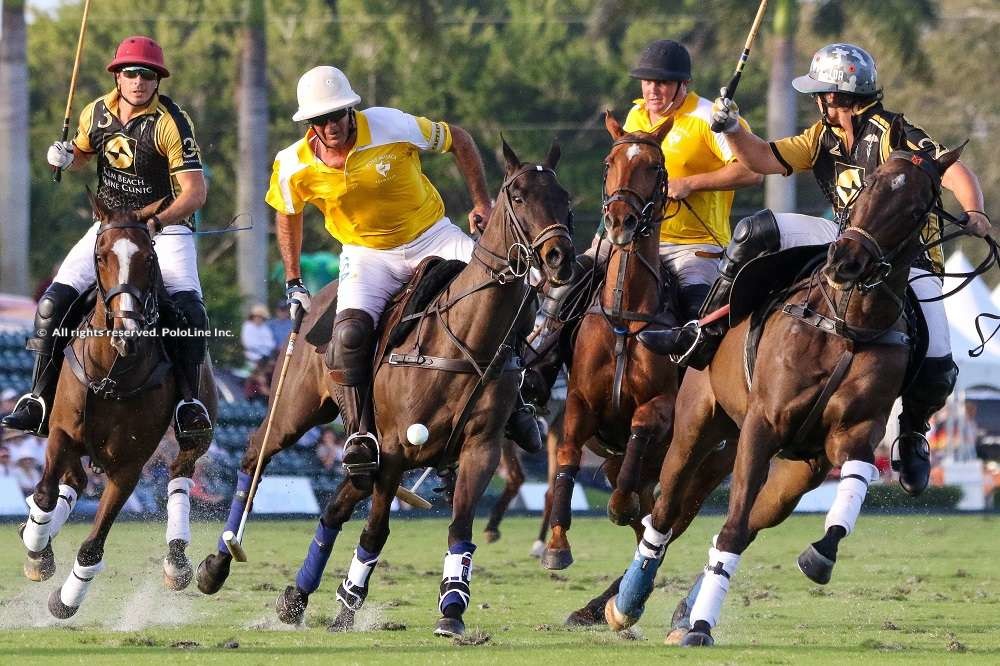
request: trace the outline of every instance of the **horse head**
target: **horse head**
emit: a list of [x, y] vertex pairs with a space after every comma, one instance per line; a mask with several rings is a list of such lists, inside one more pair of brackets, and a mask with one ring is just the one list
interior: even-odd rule
[[661, 148], [662, 142], [673, 126], [673, 119], [669, 119], [658, 127], [653, 133], [637, 132], [626, 133], [609, 109], [605, 117], [605, 125], [614, 141], [610, 152], [605, 159], [603, 214], [602, 218], [608, 240], [616, 246], [628, 245], [638, 236], [646, 236], [652, 233], [661, 216], [666, 197], [666, 187], [667, 177], [663, 152]]
[[153, 233], [146, 221], [155, 213], [162, 201], [155, 202], [140, 210], [110, 210], [88, 190], [88, 196], [99, 224], [94, 252], [96, 286], [100, 297], [99, 312], [103, 310], [105, 330], [110, 331], [112, 347], [123, 357], [135, 353], [137, 332], [154, 325], [158, 317], [158, 265], [152, 242]]
[[[507, 142], [502, 139], [502, 149], [505, 161], [505, 179], [501, 186], [494, 218], [502, 218], [504, 258], [512, 273], [524, 276], [533, 265], [539, 267], [551, 284], [564, 284], [572, 278], [575, 255], [575, 249], [572, 241], [573, 225], [569, 193], [559, 184], [554, 170], [560, 156], [560, 148], [554, 141], [541, 165], [522, 163]], [[497, 227], [492, 219], [483, 236], [500, 233], [489, 227]]]
[[924, 152], [895, 151], [866, 181], [851, 212], [848, 225], [829, 249], [822, 275], [830, 286], [839, 290], [849, 290], [858, 284], [867, 289], [884, 281], [888, 276], [906, 269], [920, 251], [920, 232], [940, 196], [942, 174], [960, 158], [963, 146], [946, 152], [934, 159]]

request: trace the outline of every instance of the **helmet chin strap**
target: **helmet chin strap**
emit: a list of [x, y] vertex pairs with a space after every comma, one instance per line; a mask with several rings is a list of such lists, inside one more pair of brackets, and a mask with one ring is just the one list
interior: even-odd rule
[[136, 105], [130, 102], [126, 97], [121, 89], [116, 76], [116, 89], [118, 93], [120, 102], [121, 101], [133, 108], [141, 108], [147, 106], [151, 101], [153, 96], [157, 95], [158, 89], [158, 81], [156, 87], [145, 103]]
[[[357, 125], [354, 108], [353, 107], [348, 110], [348, 143], [352, 137], [356, 135]], [[314, 135], [319, 142], [326, 148], [329, 150], [333, 149], [323, 138], [319, 132], [314, 131]]]

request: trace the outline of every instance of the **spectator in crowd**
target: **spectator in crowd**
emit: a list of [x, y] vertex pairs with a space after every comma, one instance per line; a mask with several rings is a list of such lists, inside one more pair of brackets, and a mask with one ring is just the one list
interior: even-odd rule
[[14, 476], [14, 467], [11, 461], [11, 453], [6, 444], [0, 444], [0, 478], [5, 478]]
[[41, 478], [41, 469], [38, 461], [25, 450], [24, 452], [14, 456], [15, 463], [13, 476], [17, 481], [21, 491], [26, 497], [34, 493], [35, 489]]
[[219, 492], [212, 477], [211, 470], [213, 462], [208, 456], [202, 456], [196, 463], [193, 477], [194, 485], [191, 490], [191, 499], [196, 507], [211, 509], [219, 508], [228, 499], [225, 495]]
[[344, 439], [343, 434], [331, 427], [323, 429], [321, 437], [316, 449], [316, 456], [322, 466], [323, 470], [327, 472], [334, 472], [340, 469], [343, 458], [343, 449]]
[[261, 358], [257, 361], [252, 372], [247, 378], [244, 384], [244, 394], [247, 399], [252, 402], [260, 402], [264, 404], [268, 402], [270, 394], [270, 383], [274, 368], [275, 360], [273, 356], [269, 356]]
[[[10, 413], [15, 407], [18, 394], [13, 388], [8, 387], [3, 389], [0, 393], [0, 413]], [[13, 434], [15, 432], [7, 429], [0, 425], [0, 437], [3, 437], [5, 432], [9, 432]]]
[[269, 313], [266, 305], [256, 303], [250, 310], [248, 317], [242, 324], [241, 333], [241, 342], [244, 350], [244, 354], [249, 366], [253, 367], [260, 359], [270, 355], [275, 351], [277, 344], [270, 328], [267, 324]]
[[290, 334], [293, 327], [293, 323], [290, 317], [290, 311], [289, 304], [287, 299], [282, 299], [277, 305], [275, 309], [275, 316], [266, 323], [271, 330], [278, 350], [282, 349]]

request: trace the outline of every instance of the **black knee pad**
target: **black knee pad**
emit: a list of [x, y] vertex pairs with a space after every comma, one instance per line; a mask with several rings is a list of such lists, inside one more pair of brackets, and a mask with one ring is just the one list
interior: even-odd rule
[[34, 336], [26, 341], [26, 349], [45, 354], [52, 354], [56, 339], [54, 333], [57, 328], [64, 328], [75, 327], [78, 322], [69, 322], [67, 318], [79, 296], [79, 292], [69, 285], [53, 282], [45, 292], [39, 301], [34, 320]]
[[951, 394], [957, 382], [959, 370], [950, 354], [943, 357], [925, 359], [913, 382], [904, 396], [904, 406], [908, 402], [928, 411], [927, 416], [942, 408]]
[[175, 324], [179, 328], [183, 328], [189, 331], [189, 335], [176, 338], [177, 346], [184, 358], [182, 360], [191, 363], [200, 363], [204, 361], [205, 353], [207, 346], [207, 337], [195, 333], [207, 331], [209, 327], [209, 318], [201, 295], [194, 291], [183, 291], [172, 294], [171, 299], [184, 320]]
[[729, 278], [734, 280], [741, 267], [756, 257], [777, 252], [780, 248], [780, 231], [773, 213], [768, 209], [764, 209], [739, 221], [734, 228], [732, 238], [720, 263], [720, 272]]
[[367, 376], [372, 362], [371, 356], [374, 343], [374, 321], [367, 312], [357, 309], [347, 309], [338, 314], [335, 320], [333, 338], [331, 344], [333, 351], [333, 358], [330, 366], [336, 382], [346, 386], [356, 386], [363, 382]]

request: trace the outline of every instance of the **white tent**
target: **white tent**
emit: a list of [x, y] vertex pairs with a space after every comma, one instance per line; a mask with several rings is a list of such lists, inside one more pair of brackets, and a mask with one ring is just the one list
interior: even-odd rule
[[[1000, 334], [987, 345], [981, 356], [973, 358], [967, 353], [981, 344], [975, 325], [975, 317], [982, 312], [1000, 313], [1000, 305], [995, 301], [982, 277], [977, 277], [962, 290], [944, 301], [949, 323], [953, 358], [960, 369], [958, 388], [962, 389], [971, 386], [984, 384], [1000, 387]], [[946, 262], [945, 269], [946, 273], [965, 273], [974, 269], [968, 259], [961, 252], [956, 252]], [[961, 280], [957, 278], [945, 278], [943, 291], [947, 292], [961, 284]], [[992, 320], [984, 319], [981, 324], [987, 337], [998, 323]]]
[[1000, 310], [1000, 285], [999, 283], [992, 293], [992, 299], [996, 307]]

